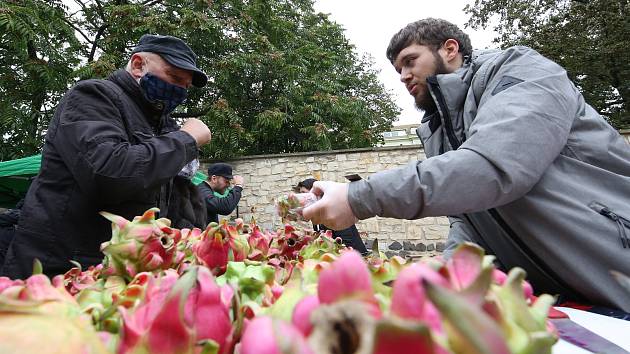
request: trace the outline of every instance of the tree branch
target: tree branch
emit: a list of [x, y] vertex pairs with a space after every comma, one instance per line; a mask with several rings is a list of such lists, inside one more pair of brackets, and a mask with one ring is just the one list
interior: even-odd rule
[[103, 22], [107, 22], [106, 21], [104, 14], [102, 5], [100, 1], [99, 0], [95, 0], [96, 5], [97, 7], [97, 11], [100, 17], [102, 18]]
[[102, 24], [99, 28], [92, 43], [92, 48], [89, 56], [87, 62], [89, 63], [93, 61], [96, 50], [98, 46], [98, 41], [100, 37], [108, 26], [107, 24]]
[[83, 12], [87, 11], [86, 10], [86, 7], [83, 1], [79, 0], [75, 0], [74, 2], [80, 6]]
[[92, 43], [92, 42], [88, 36], [79, 28], [72, 23], [68, 18], [64, 17], [63, 20], [71, 27], [83, 37], [88, 43]]

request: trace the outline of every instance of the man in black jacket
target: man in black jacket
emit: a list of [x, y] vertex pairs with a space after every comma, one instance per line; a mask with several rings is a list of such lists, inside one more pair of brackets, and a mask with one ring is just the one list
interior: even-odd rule
[[101, 263], [100, 244], [111, 239], [111, 223], [100, 215], [99, 211], [107, 211], [130, 219], [157, 205], [165, 215], [168, 209], [168, 198], [171, 181], [185, 165], [197, 157], [198, 147], [210, 141], [210, 132], [206, 125], [197, 119], [188, 119], [180, 129], [169, 114], [186, 99], [188, 88], [192, 85], [202, 88], [207, 82], [207, 76], [196, 67], [196, 55], [181, 39], [168, 36], [144, 35], [134, 50], [126, 68], [116, 71], [105, 80], [86, 80], [78, 83], [68, 91], [59, 104], [48, 128], [43, 149], [41, 170], [29, 189], [14, 239], [9, 248], [1, 273], [12, 278], [25, 278], [31, 274], [34, 259], [41, 261], [47, 276], [62, 273], [72, 267], [70, 260], [78, 261], [83, 267]]
[[[232, 176], [232, 168], [229, 164], [221, 163], [214, 163], [208, 169], [208, 177], [206, 181], [198, 185], [201, 194], [204, 199], [207, 211], [207, 222], [218, 222], [218, 215], [228, 215], [235, 210], [240, 200], [243, 187], [243, 178], [238, 175]], [[224, 194], [230, 185], [232, 179], [235, 186], [229, 190], [225, 196], [217, 196], [215, 192], [220, 195]]]

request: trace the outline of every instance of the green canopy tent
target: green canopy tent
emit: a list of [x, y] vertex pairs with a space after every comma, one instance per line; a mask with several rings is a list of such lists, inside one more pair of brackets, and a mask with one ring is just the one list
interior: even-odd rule
[[[0, 207], [5, 208], [12, 208], [26, 193], [33, 177], [38, 174], [41, 164], [41, 154], [14, 160], [0, 162]], [[191, 181], [197, 186], [208, 177], [203, 172], [198, 171]]]
[[0, 162], [0, 207], [7, 208], [12, 208], [26, 193], [33, 177], [39, 172], [41, 161], [41, 154], [14, 160]]

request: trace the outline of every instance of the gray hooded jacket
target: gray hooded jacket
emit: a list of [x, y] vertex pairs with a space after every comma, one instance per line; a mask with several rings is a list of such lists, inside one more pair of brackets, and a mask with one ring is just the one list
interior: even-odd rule
[[413, 219], [434, 216], [450, 216], [449, 247], [466, 240], [479, 243], [507, 269], [517, 266], [524, 268], [535, 290], [560, 295], [567, 299], [615, 307], [630, 311], [630, 298], [609, 273], [614, 269], [630, 276], [630, 146], [583, 98], [561, 67], [528, 47], [513, 47], [506, 50], [477, 52], [456, 72], [427, 78], [429, 88], [439, 112], [423, 119], [418, 133], [423, 142], [428, 159], [410, 163], [404, 167], [376, 173], [367, 179], [350, 183], [348, 197], [351, 208], [359, 220], [377, 216]]

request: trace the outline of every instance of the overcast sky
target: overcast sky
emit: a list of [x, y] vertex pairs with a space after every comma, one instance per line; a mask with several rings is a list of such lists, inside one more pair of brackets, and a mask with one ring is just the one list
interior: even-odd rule
[[399, 120], [395, 125], [402, 124], [419, 123], [421, 115], [414, 107], [413, 99], [399, 80], [399, 76], [385, 57], [385, 52], [390, 39], [394, 34], [408, 23], [427, 17], [443, 18], [459, 26], [471, 37], [473, 48], [480, 49], [493, 47], [491, 41], [495, 36], [492, 30], [479, 31], [463, 28], [469, 17], [463, 12], [464, 6], [474, 0], [377, 0], [370, 1], [362, 0], [315, 0], [315, 10], [321, 12], [330, 14], [330, 18], [345, 28], [346, 35], [350, 42], [356, 46], [359, 53], [369, 53], [374, 59], [376, 69], [381, 71], [379, 77], [384, 86], [393, 93], [396, 102], [402, 110]]

